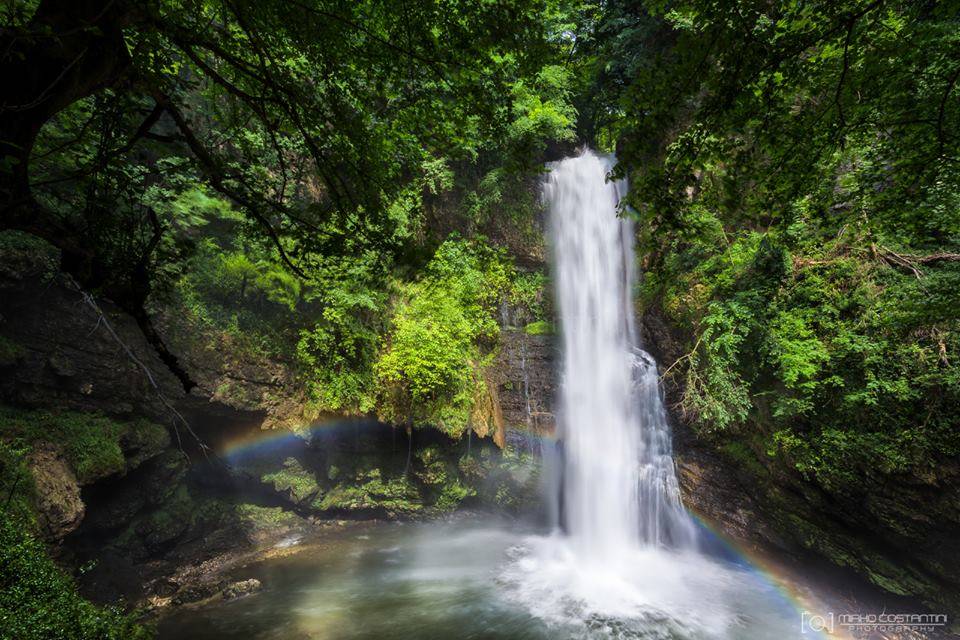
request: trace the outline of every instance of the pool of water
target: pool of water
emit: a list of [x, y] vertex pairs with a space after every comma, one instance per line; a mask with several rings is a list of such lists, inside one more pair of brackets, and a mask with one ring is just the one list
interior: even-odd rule
[[640, 549], [612, 564], [583, 564], [561, 536], [543, 535], [520, 527], [473, 521], [418, 524], [381, 523], [355, 526], [327, 535], [321, 542], [306, 544], [298, 553], [264, 560], [235, 573], [234, 579], [258, 578], [264, 586], [260, 592], [240, 599], [174, 611], [159, 621], [160, 640], [190, 638], [215, 640], [359, 640], [504, 639], [556, 640], [570, 638], [784, 640], [813, 637], [800, 631], [800, 614], [774, 583], [741, 561], [700, 554]]

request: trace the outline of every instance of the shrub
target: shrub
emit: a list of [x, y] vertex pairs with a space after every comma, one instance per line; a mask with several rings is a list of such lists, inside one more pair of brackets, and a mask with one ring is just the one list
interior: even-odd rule
[[144, 640], [153, 636], [149, 629], [137, 623], [132, 615], [124, 614], [116, 607], [99, 607], [79, 596], [73, 580], [59, 569], [47, 555], [44, 546], [25, 531], [24, 527], [5, 513], [0, 513], [0, 637], [21, 640]]

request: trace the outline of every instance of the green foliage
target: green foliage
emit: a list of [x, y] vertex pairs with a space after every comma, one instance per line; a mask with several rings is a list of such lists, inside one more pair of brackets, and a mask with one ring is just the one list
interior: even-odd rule
[[[462, 240], [455, 236], [439, 246], [432, 261], [413, 270], [392, 269], [374, 252], [318, 261], [309, 281], [291, 280], [281, 264], [266, 251], [248, 243], [244, 234], [201, 241], [174, 290], [186, 325], [202, 329], [187, 338], [209, 342], [208, 347], [222, 351], [220, 336], [229, 336], [228, 347], [237, 355], [252, 360], [267, 354], [278, 360], [293, 352], [298, 381], [305, 389], [312, 411], [362, 415], [376, 412], [388, 419], [419, 424], [442, 422], [452, 432], [462, 431], [479, 396], [485, 393], [482, 373], [498, 335], [495, 310], [504, 296], [516, 310], [519, 322], [548, 316], [544, 277], [537, 273], [516, 274], [502, 252], [491, 248], [484, 239]], [[231, 209], [218, 208], [220, 218], [210, 218], [210, 225], [233, 232], [239, 231]], [[406, 272], [420, 279], [403, 285], [397, 279]], [[435, 166], [438, 181], [444, 180], [444, 168]]]
[[416, 474], [418, 479], [426, 486], [431, 495], [434, 508], [439, 511], [451, 511], [455, 509], [466, 499], [476, 495], [476, 490], [463, 482], [458, 472], [457, 466], [444, 458], [438, 447], [434, 446], [429, 446], [417, 453], [417, 458], [421, 466]]
[[499, 334], [496, 316], [496, 304], [509, 285], [512, 268], [501, 253], [493, 250], [481, 240], [469, 241], [452, 238], [442, 244], [426, 268], [424, 278], [401, 288], [402, 299], [394, 316], [386, 346], [375, 365], [375, 372], [384, 389], [384, 399], [379, 411], [383, 418], [394, 423], [437, 424], [452, 434], [460, 434], [467, 428], [477, 400], [485, 391], [482, 370], [489, 360]]
[[711, 428], [722, 429], [745, 419], [750, 406], [749, 391], [740, 374], [734, 366], [739, 361], [740, 349], [745, 336], [745, 309], [734, 302], [723, 304], [714, 302], [709, 307], [703, 320], [702, 353], [695, 350], [691, 352], [688, 364], [684, 399], [685, 407]]
[[[386, 259], [406, 249], [402, 243], [423, 228], [424, 199], [448, 192], [457, 180], [451, 167], [482, 162], [481, 176], [507, 165], [511, 171], [539, 168], [539, 154], [549, 140], [570, 140], [576, 112], [571, 105], [571, 80], [563, 61], [570, 44], [560, 36], [559, 3], [524, 0], [504, 2], [335, 2], [325, 1], [246, 3], [151, 0], [141, 8], [111, 5], [88, 16], [34, 2], [3, 13], [10, 49], [4, 60], [16, 60], [18, 103], [30, 106], [16, 117], [0, 117], [3, 174], [15, 221], [72, 253], [69, 265], [78, 282], [135, 308], [182, 273], [205, 217], [225, 218], [227, 200], [251, 244], [278, 254], [278, 263], [307, 277], [325, 259], [373, 252]], [[46, 57], [33, 29], [71, 41], [63, 46], [98, 51], [101, 71], [30, 63]], [[239, 258], [222, 265], [233, 279], [254, 275], [252, 266]], [[293, 287], [272, 277], [266, 288], [281, 294], [284, 305], [297, 297]], [[56, 98], [31, 94], [38, 86], [50, 86]], [[62, 85], [55, 80], [69, 72], [83, 76]], [[14, 193], [30, 193], [29, 203], [14, 199]]]
[[960, 232], [959, 138], [945, 133], [960, 122], [960, 104], [953, 98], [957, 77], [955, 7], [899, 2], [726, 3], [680, 1], [606, 4], [584, 48], [606, 64], [597, 74], [593, 92], [601, 102], [588, 110], [597, 124], [596, 137], [616, 136], [621, 173], [629, 174], [633, 206], [648, 259], [641, 294], [645, 305], [659, 307], [684, 337], [687, 354], [669, 372], [685, 381], [682, 410], [723, 446], [747, 438], [831, 491], [854, 490], [874, 473], [926, 475], [939, 458], [957, 455], [959, 441], [952, 424], [960, 404], [958, 293]]
[[376, 389], [373, 369], [387, 313], [387, 277], [376, 266], [376, 257], [368, 255], [362, 258], [330, 262], [317, 280], [319, 284], [307, 294], [306, 300], [320, 306], [321, 312], [312, 327], [301, 329], [297, 349], [298, 358], [306, 377], [311, 398], [319, 409], [355, 413], [369, 413], [376, 403]]
[[[761, 428], [778, 434], [771, 442], [771, 452], [782, 452], [797, 469], [838, 491], [845, 479], [854, 484], [866, 467], [888, 473], [922, 473], [939, 456], [960, 453], [960, 440], [949, 424], [960, 403], [960, 381], [951, 354], [960, 347], [960, 327], [955, 316], [957, 267], [948, 262], [925, 270], [919, 278], [908, 269], [897, 270], [884, 260], [876, 260], [852, 238], [836, 239], [818, 247], [809, 242], [810, 226], [767, 235], [764, 242], [744, 240], [752, 249], [744, 252], [741, 240], [714, 254], [689, 271], [664, 272], [647, 293], [650, 302], [658, 300], [679, 326], [687, 326], [697, 342], [686, 361], [684, 408], [708, 430]], [[690, 254], [704, 256], [704, 245], [679, 245], [670, 261], [681, 265]], [[777, 254], [786, 242], [795, 246], [788, 273], [783, 274], [781, 261], [762, 257]]]
[[519, 80], [512, 88], [513, 106], [513, 117], [506, 130], [508, 147], [515, 156], [522, 158], [523, 163], [534, 162], [542, 154], [547, 141], [570, 141], [574, 139], [573, 127], [577, 113], [571, 102], [571, 73], [566, 67], [559, 65], [546, 65], [531, 80]]
[[531, 220], [538, 209], [534, 194], [526, 174], [509, 170], [504, 166], [497, 166], [469, 185], [469, 190], [460, 206], [469, 220], [482, 227], [490, 225], [495, 222], [518, 225]]
[[539, 271], [518, 272], [513, 279], [507, 293], [507, 301], [512, 309], [516, 324], [533, 323], [542, 323], [552, 318], [552, 310], [547, 289], [548, 282], [545, 274]]
[[3, 512], [0, 516], [0, 616], [0, 636], [20, 640], [134, 640], [151, 638], [152, 634], [147, 628], [136, 623], [134, 616], [123, 614], [118, 608], [101, 608], [81, 598], [77, 593], [73, 581], [50, 560], [42, 543], [34, 539], [19, 523]]
[[529, 335], [549, 335], [554, 333], [554, 328], [552, 324], [546, 321], [537, 321], [527, 324], [524, 328], [525, 333]]
[[284, 460], [282, 468], [265, 474], [260, 477], [261, 481], [273, 486], [278, 492], [288, 492], [295, 501], [299, 502], [315, 494], [319, 489], [319, 485], [311, 472], [304, 468], [300, 461], [295, 458], [291, 457]]
[[283, 321], [296, 308], [303, 295], [303, 283], [285, 270], [268, 251], [244, 244], [242, 238], [223, 245], [210, 237], [199, 243], [188, 264], [188, 271], [176, 282], [175, 294], [194, 323], [208, 329], [228, 332], [238, 340], [252, 339], [258, 348], [277, 349], [283, 342], [282, 336], [289, 323]]
[[383, 510], [392, 517], [415, 515], [423, 510], [423, 504], [415, 486], [405, 477], [393, 478], [384, 478], [380, 469], [375, 468], [360, 474], [348, 482], [338, 484], [314, 502], [314, 507], [326, 511], [338, 511]]
[[[84, 425], [81, 414], [56, 415], [34, 412], [22, 412], [0, 407], [0, 419], [6, 437], [0, 443], [0, 492], [3, 502], [0, 506], [0, 637], [33, 640], [147, 639], [153, 636], [147, 628], [137, 623], [135, 616], [125, 614], [117, 607], [99, 607], [85, 600], [78, 594], [73, 580], [56, 566], [50, 558], [44, 545], [32, 536], [37, 527], [33, 504], [34, 490], [33, 478], [25, 462], [33, 441], [42, 440], [63, 444], [71, 465], [79, 464], [89, 474], [104, 471], [97, 465], [114, 463], [111, 452], [101, 458], [94, 449], [101, 446], [112, 447], [116, 424], [95, 415]], [[85, 427], [91, 428], [95, 433], [87, 437]]]
[[96, 413], [60, 412], [21, 410], [0, 406], [0, 421], [12, 447], [24, 450], [30, 444], [38, 442], [49, 442], [62, 447], [67, 461], [73, 469], [81, 484], [126, 470], [126, 463], [121, 446], [121, 440], [128, 437], [145, 438], [165, 438], [164, 428], [143, 420], [126, 423], [121, 423]]

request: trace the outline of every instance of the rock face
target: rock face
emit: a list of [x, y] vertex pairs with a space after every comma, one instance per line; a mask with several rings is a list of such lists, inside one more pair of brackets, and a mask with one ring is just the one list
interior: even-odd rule
[[49, 444], [43, 444], [34, 449], [27, 457], [27, 465], [32, 475], [36, 494], [35, 505], [41, 530], [50, 541], [59, 541], [78, 527], [85, 514], [85, 506], [81, 498], [80, 486], [75, 474], [57, 447]]
[[[868, 473], [839, 492], [831, 492], [758, 448], [746, 433], [709, 441], [697, 437], [695, 428], [674, 411], [674, 446], [685, 505], [718, 525], [727, 535], [745, 542], [779, 549], [800, 558], [819, 558], [857, 573], [891, 594], [917, 596], [934, 610], [957, 614], [960, 610], [960, 556], [955, 552], [960, 535], [960, 464], [941, 464], [925, 477]], [[669, 327], [654, 310], [643, 316], [644, 337], [661, 364], [674, 362], [684, 354]], [[665, 391], [668, 406], [677, 406], [684, 389], [667, 385]]]
[[192, 325], [174, 308], [162, 310], [157, 319], [158, 331], [170, 349], [174, 352], [197, 385], [185, 402], [194, 413], [218, 413], [229, 416], [238, 412], [258, 417], [262, 429], [295, 426], [304, 423], [303, 412], [306, 401], [304, 391], [294, 378], [292, 365], [263, 354], [240, 348], [230, 342], [236, 339], [223, 332], [210, 332]]
[[505, 425], [510, 429], [530, 431], [535, 434], [551, 433], [555, 425], [553, 405], [556, 394], [556, 365], [558, 358], [555, 336], [549, 335], [530, 335], [521, 329], [507, 328], [501, 332], [501, 347], [494, 369], [500, 406]]
[[[148, 367], [154, 380], [168, 399], [175, 400], [184, 396], [182, 388], [146, 342], [136, 322], [107, 302], [99, 302], [103, 317], [85, 303], [83, 296], [58, 275], [22, 280], [11, 280], [0, 275], [0, 307], [3, 311], [0, 326], [0, 338], [16, 347], [15, 356], [0, 362], [0, 400], [14, 405], [102, 412], [117, 416], [144, 416], [157, 419], [169, 416], [150, 381], [134, 358]], [[116, 339], [108, 328], [107, 322], [116, 334]]]

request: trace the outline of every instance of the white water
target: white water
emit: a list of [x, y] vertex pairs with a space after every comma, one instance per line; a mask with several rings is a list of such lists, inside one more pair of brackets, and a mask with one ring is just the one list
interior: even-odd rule
[[543, 191], [550, 213], [554, 274], [563, 350], [558, 426], [561, 445], [560, 472], [555, 474], [558, 528], [552, 536], [530, 536], [511, 550], [514, 556], [500, 577], [509, 600], [524, 605], [533, 616], [557, 628], [580, 628], [584, 637], [643, 638], [752, 638], [786, 626], [765, 605], [744, 615], [747, 598], [762, 602], [765, 596], [736, 568], [697, 552], [697, 529], [683, 507], [672, 458], [671, 435], [659, 389], [656, 361], [638, 346], [632, 302], [633, 268], [633, 224], [618, 214], [619, 200], [626, 184], [606, 181], [615, 160], [588, 152], [553, 164]]
[[604, 181], [613, 161], [589, 153], [555, 164], [545, 191], [550, 205], [564, 356], [562, 403], [559, 419], [564, 443], [562, 479], [565, 529], [546, 536], [492, 523], [489, 519], [424, 525], [370, 524], [327, 534], [312, 552], [266, 560], [255, 575], [265, 584], [264, 592], [249, 599], [222, 602], [208, 612], [187, 610], [161, 624], [161, 638], [272, 640], [305, 637], [330, 640], [483, 638], [497, 640], [794, 640], [812, 637], [801, 632], [798, 614], [772, 584], [743, 564], [697, 552], [693, 527], [680, 502], [670, 449], [670, 434], [659, 393], [656, 363], [637, 348], [630, 297], [632, 275], [631, 223], [617, 218], [617, 185]]
[[544, 193], [550, 212], [552, 244], [563, 351], [559, 423], [564, 453], [561, 498], [563, 522], [578, 555], [591, 561], [616, 563], [639, 546], [693, 546], [696, 531], [683, 509], [672, 458], [670, 432], [659, 391], [657, 368], [653, 358], [638, 348], [632, 303], [633, 268], [633, 225], [629, 219], [618, 216], [619, 198], [626, 184], [606, 181], [615, 160], [588, 152], [552, 165]]

